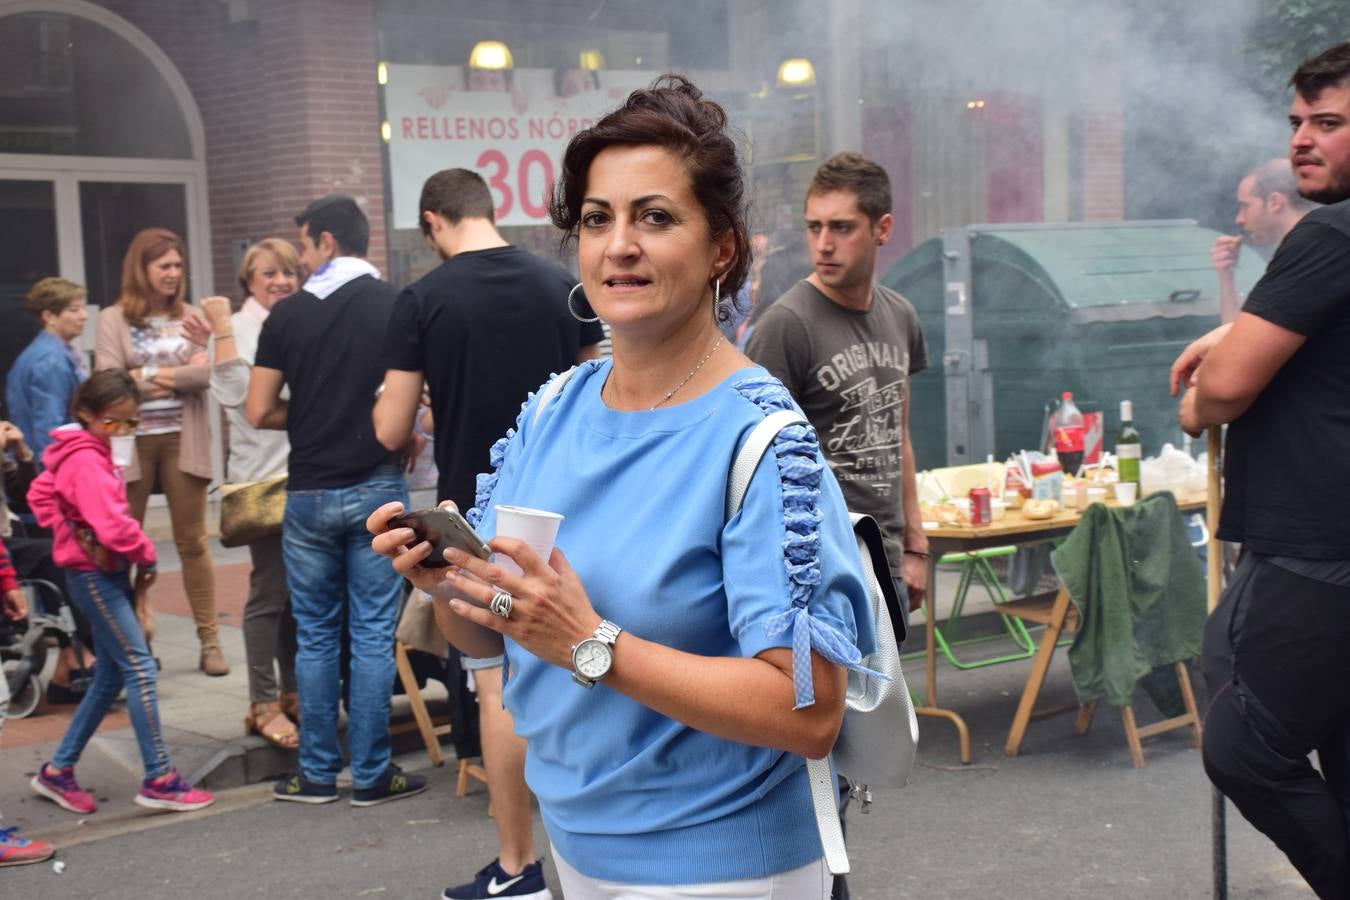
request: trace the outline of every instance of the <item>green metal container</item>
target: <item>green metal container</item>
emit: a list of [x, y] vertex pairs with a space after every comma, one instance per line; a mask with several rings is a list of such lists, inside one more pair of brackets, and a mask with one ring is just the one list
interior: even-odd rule
[[[979, 462], [990, 452], [1001, 460], [1013, 451], [1039, 447], [1047, 409], [1063, 391], [1072, 391], [1080, 407], [1103, 409], [1107, 450], [1119, 425], [1119, 400], [1131, 399], [1146, 454], [1155, 454], [1164, 442], [1179, 442], [1182, 436], [1176, 420], [1176, 400], [1168, 392], [1168, 367], [1186, 344], [1218, 324], [1218, 281], [1210, 261], [1210, 249], [1218, 233], [1188, 220], [1077, 224], [973, 225], [943, 230], [943, 237], [920, 244], [892, 267], [882, 282], [907, 297], [917, 309], [928, 346], [929, 368], [912, 380], [910, 431], [919, 468]], [[1246, 294], [1264, 271], [1265, 262], [1245, 247], [1237, 271], [1238, 290]]]

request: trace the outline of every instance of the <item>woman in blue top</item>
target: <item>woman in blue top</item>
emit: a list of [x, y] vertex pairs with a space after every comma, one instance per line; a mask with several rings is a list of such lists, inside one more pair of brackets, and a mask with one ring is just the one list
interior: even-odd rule
[[527, 400], [515, 430], [495, 446], [469, 519], [486, 539], [496, 534], [496, 507], [508, 504], [549, 510], [565, 516], [548, 561], [511, 537], [490, 540], [494, 553], [515, 560], [522, 574], [448, 550], [449, 569], [421, 567], [430, 547], [405, 528], [387, 529], [400, 505], [383, 505], [369, 520], [375, 550], [392, 558], [395, 568], [437, 599], [437, 618], [450, 641], [470, 655], [508, 657], [504, 700], [528, 746], [526, 779], [538, 798], [566, 897], [697, 896], [825, 898], [829, 888], [802, 758], [827, 755], [841, 726], [847, 669], [873, 648], [857, 551], [840, 490], [823, 461], [814, 432], [799, 425], [784, 430], [757, 470], [740, 513], [726, 520], [724, 506], [732, 461], [749, 432], [770, 412], [793, 406], [784, 387], [723, 339], [717, 319], [746, 276], [749, 258], [741, 173], [722, 109], [682, 77], [666, 76], [571, 140], [553, 202], [553, 221], [576, 240], [584, 295], [613, 331], [613, 358], [584, 363], [545, 408]]

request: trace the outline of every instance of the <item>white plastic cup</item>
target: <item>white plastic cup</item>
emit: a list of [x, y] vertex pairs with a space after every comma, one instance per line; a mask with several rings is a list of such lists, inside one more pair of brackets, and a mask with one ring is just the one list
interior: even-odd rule
[[1098, 503], [1103, 503], [1107, 500], [1108, 493], [1107, 489], [1103, 487], [1095, 486], [1087, 488], [1087, 504], [1090, 505]]
[[[523, 541], [545, 562], [549, 559], [563, 515], [536, 509], [499, 504], [496, 508], [497, 520], [497, 536], [518, 538]], [[496, 554], [497, 564], [519, 576], [523, 572], [512, 559], [504, 554]]]
[[1132, 505], [1136, 502], [1138, 493], [1138, 484], [1131, 481], [1129, 482], [1117, 482], [1115, 485], [1115, 494], [1118, 504], [1123, 507], [1127, 507]]
[[131, 464], [135, 456], [135, 435], [118, 436], [110, 436], [111, 453], [113, 464], [121, 468], [125, 468]]

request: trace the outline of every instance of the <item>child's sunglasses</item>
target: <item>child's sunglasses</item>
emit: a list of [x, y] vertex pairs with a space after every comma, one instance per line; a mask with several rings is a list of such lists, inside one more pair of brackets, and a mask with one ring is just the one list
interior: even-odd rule
[[129, 435], [134, 433], [140, 424], [139, 418], [128, 418], [122, 419], [111, 417], [103, 417], [102, 422], [104, 426], [111, 434], [121, 436]]

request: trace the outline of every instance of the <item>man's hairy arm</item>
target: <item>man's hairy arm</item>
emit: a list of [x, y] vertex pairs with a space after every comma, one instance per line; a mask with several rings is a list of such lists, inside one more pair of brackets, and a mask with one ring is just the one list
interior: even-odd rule
[[1183, 429], [1195, 436], [1209, 426], [1230, 423], [1247, 411], [1283, 367], [1306, 340], [1305, 336], [1277, 325], [1251, 313], [1241, 312], [1230, 330], [1212, 346], [1192, 373], [1192, 384], [1182, 402], [1180, 419]]

